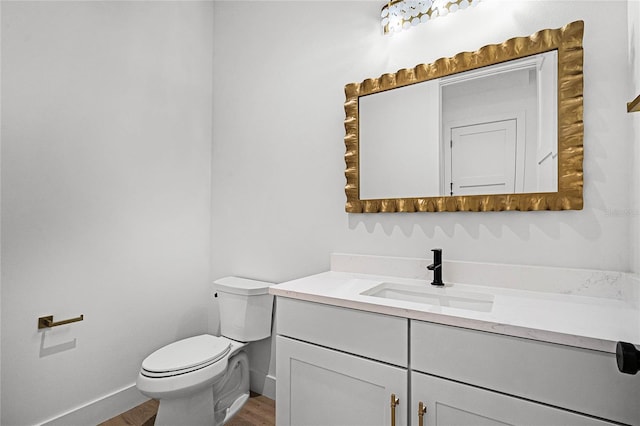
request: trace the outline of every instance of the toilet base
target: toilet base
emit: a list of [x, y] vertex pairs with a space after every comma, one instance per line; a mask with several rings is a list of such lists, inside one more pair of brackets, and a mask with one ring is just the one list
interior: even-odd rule
[[235, 416], [242, 408], [249, 398], [249, 393], [240, 395], [232, 405], [219, 414], [223, 414], [224, 418], [221, 423], [216, 423], [215, 418], [214, 407], [212, 403], [213, 393], [212, 387], [196, 395], [186, 398], [167, 400], [162, 400], [157, 413], [154, 425], [159, 426], [191, 425], [196, 426], [204, 426], [221, 425], [225, 424]]
[[244, 405], [249, 397], [249, 377], [248, 358], [245, 352], [238, 352], [229, 359], [227, 372], [221, 380], [196, 392], [180, 398], [161, 399], [155, 421], [155, 426], [174, 426], [178, 425], [201, 426], [217, 426], [222, 425], [231, 419]]
[[187, 397], [172, 399], [161, 399], [155, 421], [155, 426], [173, 426], [178, 425], [211, 426], [216, 424], [215, 420], [213, 400], [213, 387], [208, 387]]
[[247, 393], [239, 396], [233, 403], [226, 411], [225, 417], [222, 424], [225, 424], [235, 416], [249, 399], [250, 395], [251, 394]]

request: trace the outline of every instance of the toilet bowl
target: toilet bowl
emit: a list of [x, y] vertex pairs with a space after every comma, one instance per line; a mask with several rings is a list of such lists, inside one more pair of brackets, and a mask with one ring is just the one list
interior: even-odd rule
[[220, 321], [222, 336], [203, 334], [178, 341], [160, 348], [143, 360], [136, 384], [139, 390], [145, 395], [160, 401], [154, 425], [222, 425], [232, 418], [249, 398], [249, 361], [244, 349], [250, 341], [260, 340], [270, 336], [273, 297], [267, 293], [270, 283], [233, 277], [228, 277], [215, 281], [215, 288], [220, 300]]

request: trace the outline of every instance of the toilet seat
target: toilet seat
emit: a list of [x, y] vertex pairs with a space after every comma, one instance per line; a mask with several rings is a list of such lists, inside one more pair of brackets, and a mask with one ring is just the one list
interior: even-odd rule
[[186, 374], [209, 366], [224, 358], [229, 354], [232, 345], [229, 340], [210, 335], [200, 335], [178, 341], [161, 348], [154, 352], [145, 359], [142, 364], [141, 375], [151, 378], [163, 378]]
[[[168, 361], [171, 357], [167, 354], [167, 360], [156, 364], [152, 361], [157, 357], [151, 358], [150, 354], [151, 361], [144, 360], [136, 381], [136, 385], [143, 394], [149, 397], [161, 400], [166, 399], [178, 399], [192, 395], [208, 387], [212, 387], [214, 383], [224, 377], [228, 367], [229, 358], [240, 351], [247, 344], [234, 341], [223, 336], [202, 335], [186, 339], [188, 343], [174, 342], [180, 344], [176, 347], [185, 349], [192, 345], [196, 347], [217, 347], [222, 349], [186, 351], [190, 359], [183, 358], [183, 362], [173, 363]], [[143, 367], [166, 371], [148, 371]], [[166, 347], [158, 350], [162, 354]], [[175, 350], [179, 354], [185, 351]], [[180, 354], [173, 359], [180, 359]]]

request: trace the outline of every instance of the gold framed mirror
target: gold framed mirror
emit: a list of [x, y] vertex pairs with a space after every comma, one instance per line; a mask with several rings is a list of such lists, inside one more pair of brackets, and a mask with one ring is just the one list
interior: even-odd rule
[[[463, 52], [449, 58], [441, 58], [430, 64], [424, 64], [345, 86], [345, 140], [346, 211], [350, 213], [407, 212], [541, 210], [579, 210], [583, 208], [583, 53], [582, 42], [584, 30], [584, 21], [577, 21], [557, 29], [545, 29], [529, 36], [512, 38], [500, 44], [487, 45], [474, 52]], [[481, 192], [465, 196], [453, 191], [453, 183], [449, 194], [449, 182], [443, 183], [443, 176], [450, 178], [451, 173], [440, 172], [439, 194], [405, 194], [401, 191], [391, 191], [389, 195], [367, 190], [363, 196], [363, 169], [370, 175], [382, 166], [376, 165], [361, 169], [365, 147], [361, 132], [365, 118], [361, 116], [361, 102], [368, 96], [383, 93], [397, 95], [407, 88], [434, 81], [452, 81], [467, 73], [479, 74], [494, 67], [503, 67], [496, 74], [504, 73], [505, 64], [521, 64], [525, 61], [533, 61], [533, 57], [555, 51], [553, 85], [557, 92], [557, 102], [547, 102], [553, 109], [553, 125], [544, 127], [544, 114], [540, 115], [538, 125], [545, 133], [551, 126], [558, 145], [544, 159], [554, 153], [556, 160], [551, 189], [533, 190], [524, 185], [522, 191], [497, 193]], [[439, 132], [451, 130], [451, 126], [437, 122]], [[407, 169], [426, 170], [430, 167], [414, 164]], [[439, 163], [450, 162], [450, 157], [440, 154]], [[443, 136], [438, 138], [439, 151], [443, 151]], [[399, 167], [394, 164], [387, 173], [393, 173]], [[392, 140], [390, 149], [394, 150], [398, 140]], [[403, 152], [404, 159], [414, 155], [410, 152]], [[387, 161], [382, 153], [380, 165]]]

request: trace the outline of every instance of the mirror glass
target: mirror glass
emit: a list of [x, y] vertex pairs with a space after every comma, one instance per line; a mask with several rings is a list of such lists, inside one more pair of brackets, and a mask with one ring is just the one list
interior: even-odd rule
[[531, 36], [511, 39], [499, 45], [486, 46], [475, 52], [466, 52], [428, 64], [346, 86], [346, 114], [347, 212], [409, 211], [578, 209], [582, 207], [582, 23], [578, 21], [556, 30], [544, 30]]
[[365, 96], [359, 97], [360, 133], [360, 199], [372, 199], [539, 192], [557, 192], [557, 50], [503, 63]]

